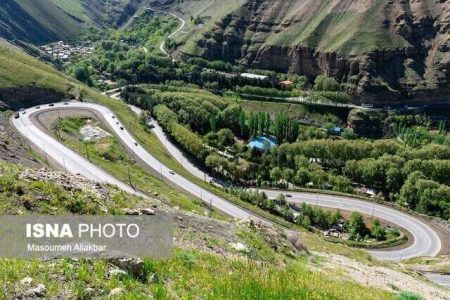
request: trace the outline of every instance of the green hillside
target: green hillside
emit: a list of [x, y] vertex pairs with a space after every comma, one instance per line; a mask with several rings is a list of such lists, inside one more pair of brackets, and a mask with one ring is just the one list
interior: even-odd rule
[[[316, 235], [301, 231], [298, 237], [288, 238], [278, 230], [251, 223], [228, 223], [204, 218], [192, 213], [184, 214], [181, 206], [177, 213], [184, 215], [174, 219], [180, 226], [175, 229], [176, 241], [173, 257], [166, 260], [145, 260], [139, 270], [142, 274], [137, 276], [131, 272], [111, 274], [116, 267], [106, 260], [80, 260], [60, 259], [51, 261], [0, 259], [0, 299], [23, 298], [33, 299], [37, 297], [54, 298], [105, 299], [113, 297], [129, 299], [172, 299], [176, 298], [237, 299], [406, 299], [400, 291], [407, 290], [420, 291], [415, 285], [426, 285], [425, 296], [434, 293], [440, 297], [445, 292], [401, 271], [396, 266], [382, 263], [362, 252], [343, 245], [325, 242]], [[133, 133], [142, 146], [179, 174], [190, 178], [175, 167], [183, 168], [167, 154], [155, 136], [146, 131], [144, 123], [136, 126], [136, 118], [124, 102], [109, 98], [27, 55], [10, 44], [0, 42], [0, 99], [8, 105], [17, 104], [28, 106], [34, 101], [45, 101], [42, 95], [64, 98], [74, 97], [81, 92], [84, 98], [104, 104], [113, 110], [126, 128], [133, 129]], [[16, 165], [0, 164], [0, 214], [31, 214], [40, 213], [65, 214], [96, 214], [121, 213], [123, 208], [148, 207], [152, 204], [109, 188], [104, 197], [79, 190], [52, 182], [20, 176], [25, 171]], [[163, 185], [161, 192], [156, 197], [166, 196], [182, 200], [170, 186]], [[363, 280], [352, 275], [357, 268], [371, 271]], [[387, 284], [375, 285], [369, 276], [388, 277]], [[235, 250], [234, 242], [244, 243], [248, 250]], [[35, 288], [43, 286], [45, 291], [36, 292]], [[165, 207], [158, 201], [158, 209]], [[75, 185], [76, 180], [69, 180]], [[306, 249], [312, 250], [308, 255]], [[40, 201], [34, 201], [39, 196]]]
[[9, 39], [20, 39], [25, 41], [39, 44], [57, 40], [64, 40], [76, 38], [85, 31], [88, 27], [93, 26], [103, 27], [120, 25], [131, 17], [135, 12], [147, 0], [112, 0], [108, 1], [102, 0], [3, 0], [0, 4], [0, 36]]

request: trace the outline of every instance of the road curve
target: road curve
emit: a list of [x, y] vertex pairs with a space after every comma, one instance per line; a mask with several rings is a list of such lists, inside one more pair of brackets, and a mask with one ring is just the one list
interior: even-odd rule
[[[156, 10], [152, 8], [149, 7], [148, 9], [158, 13], [168, 14], [176, 18], [181, 22], [179, 27], [168, 36], [169, 39], [179, 32], [184, 28], [186, 24], [185, 20], [181, 18], [173, 13], [165, 11]], [[170, 55], [165, 49], [165, 38], [161, 43], [159, 48], [162, 53], [168, 56], [170, 56]]]
[[[287, 191], [259, 190], [265, 192], [271, 198], [275, 198], [282, 193], [284, 194], [289, 193], [293, 198], [287, 198], [288, 202], [300, 203], [304, 202], [310, 204], [331, 208], [352, 211], [356, 211], [382, 219], [386, 220], [410, 231], [414, 238], [413, 244], [405, 249], [394, 250], [388, 251], [378, 250], [368, 251], [374, 256], [383, 260], [396, 261], [418, 256], [435, 256], [440, 252], [441, 246], [441, 242], [439, 237], [430, 227], [420, 220], [400, 211], [385, 206], [348, 197], [304, 193]], [[153, 132], [158, 138], [172, 156], [182, 164], [185, 169], [198, 178], [210, 181], [212, 178], [199, 169], [187, 159], [181, 151], [172, 143], [158, 123], [153, 120], [151, 122], [154, 128]], [[129, 106], [133, 111], [138, 114], [142, 112], [140, 108]]]
[[[177, 174], [172, 174], [171, 170], [166, 167], [139, 145], [135, 145], [136, 141], [125, 128], [121, 129], [122, 125], [117, 123], [117, 118], [112, 111], [105, 107], [97, 104], [81, 102], [70, 102], [67, 106], [57, 102], [51, 107], [47, 105], [28, 109], [20, 114], [20, 119], [12, 119], [12, 123], [18, 130], [23, 135], [41, 151], [51, 158], [58, 164], [72, 173], [79, 173], [92, 180], [113, 184], [129, 192], [136, 193], [132, 188], [94, 165], [78, 154], [68, 148], [36, 126], [32, 121], [30, 116], [39, 112], [54, 110], [73, 109], [89, 110], [102, 115], [107, 125], [135, 157], [162, 175], [165, 180], [210, 204], [214, 207], [238, 219], [252, 218], [261, 220], [265, 223], [269, 222], [228, 201], [215, 195]], [[288, 201], [299, 202], [304, 202], [321, 206], [371, 214], [378, 218], [384, 219], [409, 230], [414, 236], [413, 244], [405, 249], [389, 251], [370, 251], [371, 254], [380, 259], [385, 260], [396, 261], [418, 256], [434, 256], [438, 254], [441, 248], [441, 242], [437, 234], [428, 226], [420, 220], [399, 211], [380, 205], [346, 197], [312, 194], [293, 192], [287, 192], [293, 196]], [[204, 179], [205, 174], [190, 163], [187, 159], [183, 159], [182, 153], [170, 142], [158, 126], [153, 131], [167, 148], [171, 155], [181, 162], [186, 169], [199, 178]], [[268, 196], [272, 198], [286, 191], [267, 191]], [[138, 109], [133, 109], [138, 113]]]
[[114, 185], [130, 193], [137, 193], [129, 186], [88, 161], [88, 160], [71, 150], [48, 134], [44, 132], [33, 123], [31, 116], [46, 111], [70, 109], [77, 109], [88, 110], [99, 114], [103, 117], [106, 124], [128, 149], [134, 156], [151, 168], [157, 173], [161, 175], [164, 180], [174, 185], [179, 187], [205, 202], [233, 217], [239, 219], [245, 219], [249, 218], [258, 219], [266, 223], [267, 221], [238, 206], [235, 205], [215, 195], [177, 174], [172, 174], [173, 172], [161, 163], [140, 146], [130, 133], [126, 130], [112, 111], [105, 107], [97, 104], [82, 102], [68, 102], [68, 106], [61, 103], [56, 103], [51, 107], [48, 105], [43, 105], [30, 108], [20, 113], [20, 118], [17, 119], [13, 118], [12, 122], [19, 132], [31, 142], [37, 149], [69, 172], [82, 174], [89, 179]]
[[[428, 225], [414, 217], [407, 214], [391, 208], [373, 203], [348, 197], [316, 194], [295, 192], [288, 192], [292, 197], [287, 198], [289, 202], [298, 203], [304, 202], [311, 205], [315, 205], [342, 210], [357, 211], [364, 214], [370, 215], [374, 214], [374, 217], [386, 220], [408, 230], [414, 238], [413, 244], [406, 248], [393, 251], [385, 250], [376, 250], [368, 251], [375, 256], [383, 260], [394, 261], [401, 260], [417, 256], [435, 256], [440, 252], [441, 246], [441, 242], [438, 236]], [[283, 191], [267, 190], [262, 190], [267, 194], [269, 198], [275, 198], [279, 195], [287, 192]]]

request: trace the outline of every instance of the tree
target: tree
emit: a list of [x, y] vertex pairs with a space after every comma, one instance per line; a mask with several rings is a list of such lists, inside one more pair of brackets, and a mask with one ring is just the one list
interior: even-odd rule
[[218, 121], [216, 116], [211, 116], [209, 120], [210, 126], [212, 132], [216, 132], [217, 130], [218, 125]]
[[364, 219], [362, 214], [357, 212], [353, 212], [350, 218], [348, 226], [351, 240], [361, 240], [368, 232], [368, 230], [364, 222]]
[[334, 78], [330, 78], [324, 75], [320, 75], [316, 77], [314, 84], [314, 90], [317, 91], [337, 91], [341, 88], [340, 87], [339, 83]]
[[400, 191], [400, 196], [398, 202], [400, 202], [400, 205], [406, 206], [411, 209], [415, 209], [419, 201], [419, 197], [418, 192], [416, 186], [416, 182], [420, 179], [424, 179], [425, 175], [421, 172], [417, 171], [410, 174], [402, 187]]
[[385, 229], [381, 226], [380, 221], [377, 219], [375, 219], [372, 223], [371, 234], [377, 241], [381, 241], [386, 240], [386, 233]]
[[274, 167], [270, 172], [270, 178], [276, 185], [281, 179], [283, 174], [281, 169], [278, 167]]
[[286, 206], [287, 204], [286, 198], [285, 198], [284, 194], [279, 194], [277, 198], [277, 200], [281, 206]]
[[292, 182], [294, 177], [294, 171], [292, 169], [288, 168], [287, 168], [283, 170], [282, 178], [286, 181], [286, 183]]
[[230, 129], [224, 128], [225, 129], [220, 129], [217, 133], [218, 139], [218, 143], [220, 147], [225, 147], [230, 146], [234, 144], [234, 135], [232, 131]]
[[85, 64], [80, 64], [75, 66], [73, 72], [73, 76], [78, 80], [89, 85], [90, 86], [92, 86], [93, 83], [92, 82], [91, 75], [88, 66]]
[[343, 217], [339, 209], [335, 211], [331, 216], [330, 220], [330, 224], [333, 225], [339, 224], [339, 223], [343, 218]]
[[294, 178], [294, 183], [299, 186], [304, 186], [311, 181], [311, 177], [310, 173], [307, 169], [301, 168], [299, 169], [298, 169]]

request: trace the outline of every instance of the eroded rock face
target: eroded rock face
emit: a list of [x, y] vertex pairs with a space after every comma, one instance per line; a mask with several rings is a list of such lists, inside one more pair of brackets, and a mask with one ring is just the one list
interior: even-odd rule
[[65, 95], [59, 92], [52, 90], [31, 86], [26, 86], [22, 87], [16, 87], [0, 88], [0, 110], [18, 110], [22, 108], [29, 107], [36, 105], [61, 101], [65, 96]]
[[445, 101], [450, 95], [450, 2], [429, 0], [414, 1], [392, 0], [371, 1], [367, 0], [319, 1], [314, 0], [296, 1], [249, 0], [241, 8], [226, 16], [216, 23], [212, 30], [204, 32], [197, 44], [202, 51], [199, 55], [210, 60], [220, 59], [239, 63], [256, 68], [272, 69], [282, 72], [292, 72], [314, 77], [320, 74], [326, 74], [348, 84], [347, 89], [354, 97], [354, 102], [393, 102], [408, 99], [412, 101]]

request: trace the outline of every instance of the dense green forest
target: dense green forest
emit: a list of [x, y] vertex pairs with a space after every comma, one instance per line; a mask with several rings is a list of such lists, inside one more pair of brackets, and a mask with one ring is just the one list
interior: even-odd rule
[[[277, 113], [271, 114], [244, 110], [237, 102], [205, 92], [193, 92], [152, 88], [143, 89], [135, 87], [128, 87], [123, 94], [126, 100], [150, 111], [176, 142], [201, 164], [213, 172], [245, 186], [267, 186], [286, 187], [290, 186], [332, 190], [338, 192], [355, 193], [357, 187], [364, 186], [374, 190], [378, 197], [419, 212], [448, 219], [450, 212], [450, 190], [448, 176], [450, 172], [450, 149], [447, 136], [444, 140], [435, 139], [412, 146], [397, 139], [368, 139], [350, 135], [335, 136], [327, 132], [326, 128], [317, 128], [312, 131], [323, 132], [320, 138], [313, 134], [304, 134], [313, 127], [299, 125], [296, 119], [290, 117], [285, 113]], [[248, 147], [247, 142], [260, 135], [274, 136], [280, 145], [262, 151]]]

